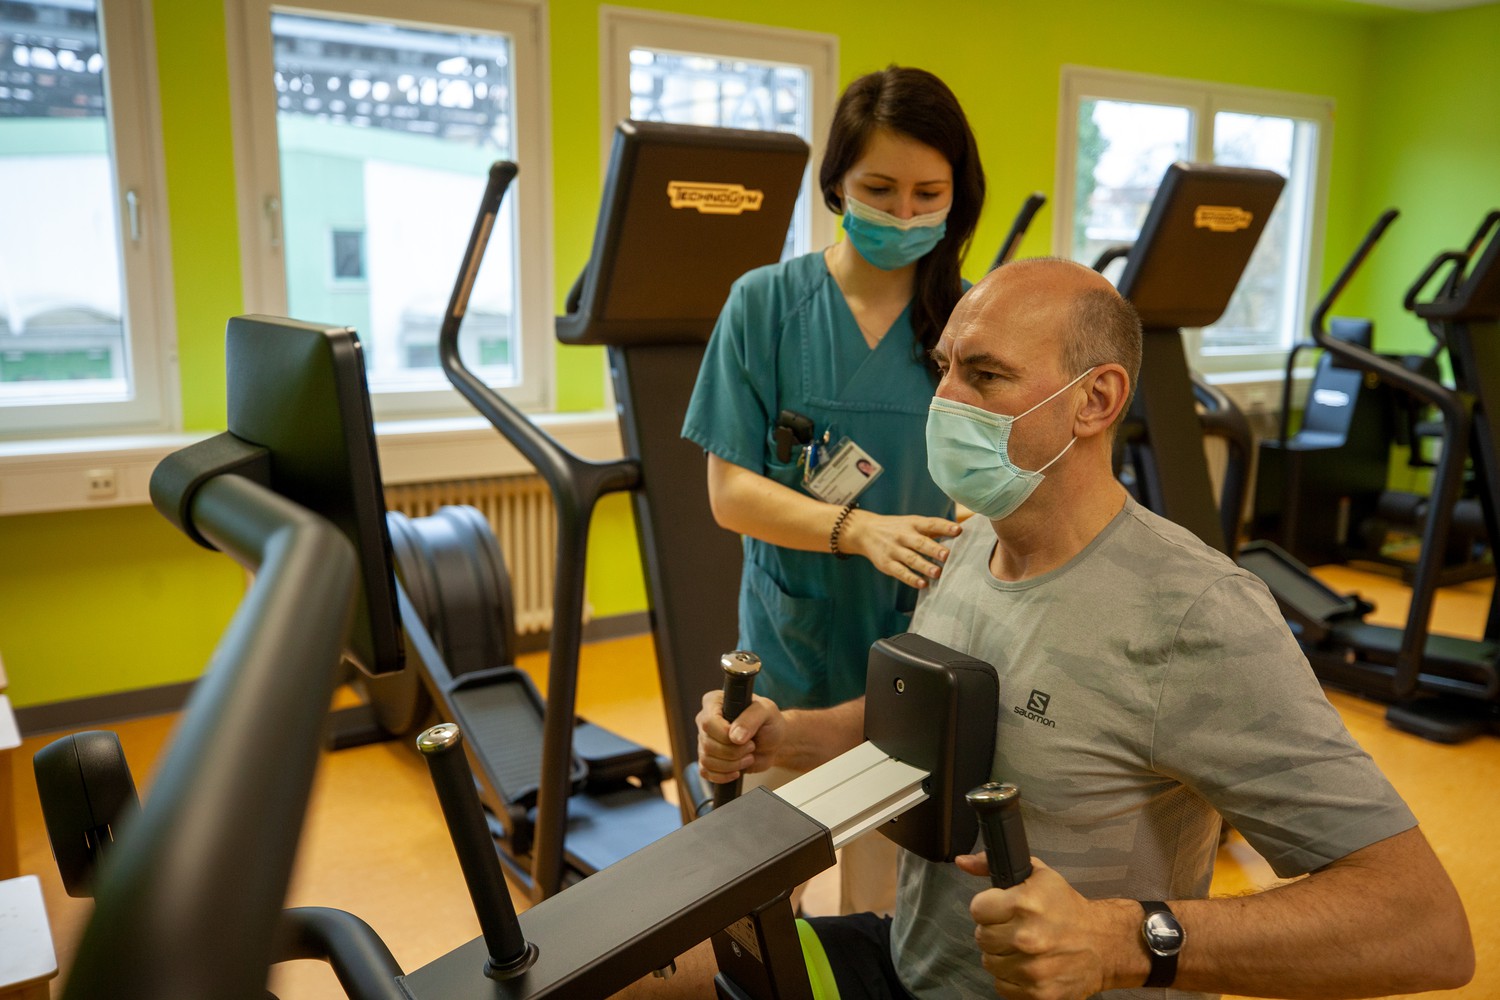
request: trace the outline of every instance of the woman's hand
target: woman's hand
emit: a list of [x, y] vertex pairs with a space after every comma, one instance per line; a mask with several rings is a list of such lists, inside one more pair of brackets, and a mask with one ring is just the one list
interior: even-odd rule
[[911, 515], [883, 515], [855, 508], [848, 515], [839, 533], [840, 551], [865, 557], [881, 572], [917, 589], [925, 588], [930, 580], [937, 579], [948, 556], [948, 548], [938, 539], [950, 539], [958, 535], [961, 529], [959, 524], [942, 518]]

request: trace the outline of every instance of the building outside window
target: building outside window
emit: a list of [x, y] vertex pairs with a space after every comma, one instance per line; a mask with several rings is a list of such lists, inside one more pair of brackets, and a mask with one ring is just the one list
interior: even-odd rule
[[837, 70], [837, 39], [829, 35], [616, 8], [601, 10], [601, 54], [603, 61], [605, 125], [610, 132], [622, 118], [694, 125], [787, 132], [801, 136], [813, 149], [782, 257], [805, 253], [833, 242], [836, 221], [812, 187], [832, 108]]
[[516, 160], [522, 169], [503, 202], [462, 326], [459, 349], [470, 368], [522, 406], [544, 407], [550, 396], [550, 257], [544, 221], [547, 182], [539, 123], [543, 86], [537, 49], [538, 11], [534, 6], [444, 0], [425, 5], [416, 24], [409, 7], [371, 0], [332, 0], [315, 9], [272, 6], [264, 0], [238, 0], [247, 43], [238, 75], [239, 125], [249, 156], [240, 202], [249, 262], [246, 299], [299, 319], [353, 326], [361, 337], [376, 415], [388, 417], [467, 412], [438, 367], [437, 336], [493, 161]]
[[170, 287], [160, 170], [159, 133], [150, 111], [155, 105], [148, 8], [127, 0], [6, 0], [0, 3], [0, 234], [0, 402], [0, 435], [9, 437], [113, 429], [161, 430], [171, 424], [173, 411], [170, 399], [172, 332], [160, 309]]

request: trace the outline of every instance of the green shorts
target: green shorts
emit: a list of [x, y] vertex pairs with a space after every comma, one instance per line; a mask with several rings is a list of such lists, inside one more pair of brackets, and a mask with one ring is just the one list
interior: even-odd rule
[[797, 928], [815, 1000], [912, 1000], [911, 995], [900, 981], [891, 959], [890, 938], [891, 918], [868, 913], [845, 916], [797, 919]]

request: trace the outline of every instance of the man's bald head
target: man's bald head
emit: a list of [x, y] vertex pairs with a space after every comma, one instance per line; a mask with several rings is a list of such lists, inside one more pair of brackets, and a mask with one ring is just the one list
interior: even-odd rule
[[971, 289], [954, 310], [953, 321], [984, 327], [997, 322], [1011, 329], [1028, 331], [1058, 342], [1058, 373], [1069, 379], [1100, 364], [1117, 363], [1127, 372], [1132, 391], [1138, 380], [1142, 349], [1141, 325], [1135, 310], [1102, 275], [1074, 261], [1044, 257], [1012, 261], [993, 271]]

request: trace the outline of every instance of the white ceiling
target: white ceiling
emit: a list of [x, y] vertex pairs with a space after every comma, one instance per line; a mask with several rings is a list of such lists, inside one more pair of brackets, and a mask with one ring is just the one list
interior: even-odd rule
[[1356, 2], [1379, 6], [1426, 12], [1438, 11], [1485, 5], [1494, 0], [1352, 0]]

